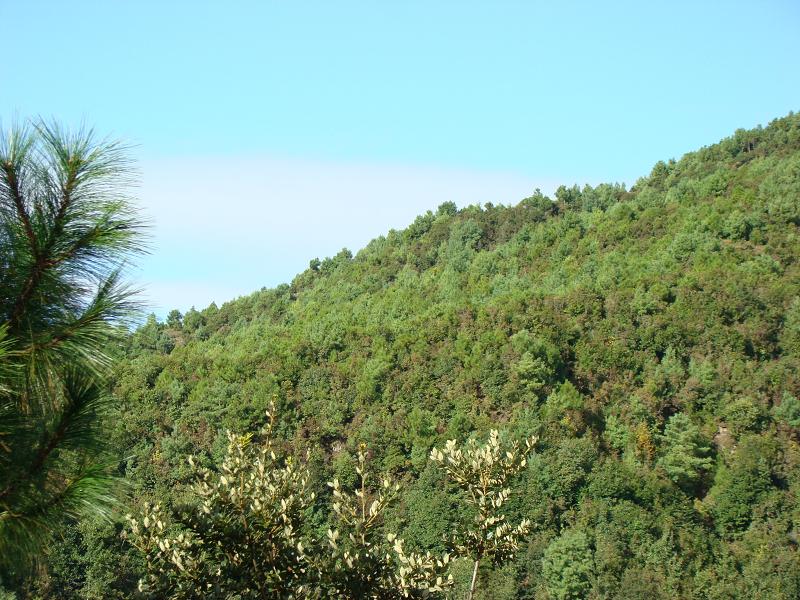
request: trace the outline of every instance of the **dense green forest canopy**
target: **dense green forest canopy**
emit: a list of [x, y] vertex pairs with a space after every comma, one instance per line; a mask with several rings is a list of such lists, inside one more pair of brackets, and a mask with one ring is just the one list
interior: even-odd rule
[[[552, 199], [538, 192], [514, 206], [442, 206], [417, 218], [408, 228], [376, 238], [355, 255], [348, 251], [312, 263], [290, 283], [224, 304], [149, 320], [130, 336], [127, 354], [115, 373], [116, 412], [108, 420], [134, 513], [147, 501], [179, 507], [189, 475], [187, 455], [212, 465], [224, 453], [228, 431], [249, 432], [262, 427], [269, 402], [275, 401], [280, 417], [276, 431], [287, 448], [310, 449], [316, 498], [327, 498], [326, 478], [355, 481], [354, 451], [365, 442], [375, 467], [405, 481], [404, 492], [389, 519], [412, 550], [444, 551], [444, 537], [460, 519], [453, 491], [427, 459], [433, 446], [499, 427], [510, 437], [538, 436], [537, 450], [517, 478], [509, 505], [513, 517], [531, 519], [531, 533], [511, 565], [480, 570], [482, 598], [800, 598], [800, 179], [800, 115], [790, 115], [655, 167], [630, 189], [618, 184], [559, 188]], [[67, 597], [129, 597], [141, 575], [141, 558], [120, 537], [122, 517], [117, 522], [76, 525], [52, 551], [48, 567], [29, 593]], [[306, 525], [324, 532], [330, 516], [318, 509]], [[456, 571], [457, 584], [470, 575]]]

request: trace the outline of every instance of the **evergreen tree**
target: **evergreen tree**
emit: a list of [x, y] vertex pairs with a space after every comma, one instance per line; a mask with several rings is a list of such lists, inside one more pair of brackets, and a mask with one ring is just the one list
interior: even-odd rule
[[132, 290], [122, 282], [121, 271], [127, 257], [142, 250], [142, 223], [124, 192], [130, 181], [130, 166], [124, 147], [116, 142], [98, 141], [91, 131], [70, 132], [53, 123], [40, 122], [10, 129], [0, 142], [0, 581], [21, 577], [36, 560], [50, 536], [67, 519], [80, 519], [92, 514], [106, 514], [113, 503], [113, 479], [104, 451], [101, 415], [107, 403], [106, 384], [114, 350], [125, 331], [124, 325], [133, 314]]
[[662, 438], [664, 445], [664, 452], [657, 464], [663, 468], [669, 478], [680, 486], [691, 486], [697, 483], [704, 472], [711, 468], [713, 461], [708, 455], [711, 448], [704, 442], [697, 426], [693, 424], [688, 416], [683, 413], [677, 413], [670, 418], [665, 428]]
[[591, 580], [594, 568], [592, 552], [587, 536], [581, 531], [568, 530], [564, 532], [547, 547], [542, 560], [542, 576], [546, 584], [550, 597], [559, 600], [575, 600], [586, 598], [592, 586]]

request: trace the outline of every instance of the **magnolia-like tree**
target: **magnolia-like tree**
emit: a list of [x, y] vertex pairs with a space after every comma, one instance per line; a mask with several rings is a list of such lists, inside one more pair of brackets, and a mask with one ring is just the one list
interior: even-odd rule
[[130, 541], [145, 555], [147, 574], [139, 583], [139, 590], [153, 597], [179, 599], [200, 597], [217, 598], [327, 598], [364, 599], [437, 598], [453, 581], [446, 573], [450, 560], [449, 555], [436, 556], [405, 551], [403, 541], [382, 528], [384, 511], [395, 498], [400, 487], [386, 478], [373, 491], [364, 448], [359, 451], [357, 472], [362, 481], [356, 490], [344, 490], [336, 479], [330, 483], [333, 500], [332, 510], [333, 526], [322, 541], [303, 533], [303, 522], [316, 498], [309, 488], [309, 470], [305, 460], [295, 460], [276, 449], [270, 425], [259, 437], [229, 435], [228, 451], [218, 472], [199, 467], [193, 490], [199, 502], [190, 517], [176, 527], [161, 506], [147, 506], [141, 517], [128, 516]]
[[122, 268], [131, 256], [142, 250], [143, 225], [126, 193], [132, 175], [126, 149], [118, 143], [99, 140], [89, 131], [69, 132], [54, 124], [41, 122], [13, 128], [0, 136], [0, 406], [0, 581], [22, 577], [65, 520], [106, 514], [114, 502], [112, 469], [114, 465], [104, 454], [104, 437], [100, 417], [108, 402], [107, 381], [115, 352], [126, 332], [124, 325], [133, 314], [132, 291], [122, 281]]
[[228, 432], [227, 452], [218, 471], [197, 467], [193, 458], [189, 456], [189, 463], [196, 471], [197, 479], [192, 489], [198, 502], [181, 528], [171, 528], [161, 505], [146, 505], [143, 516], [137, 519], [128, 514], [131, 542], [145, 555], [147, 574], [139, 583], [139, 590], [151, 596], [177, 599], [202, 597], [280, 598], [302, 598], [308, 595], [308, 562], [301, 532], [304, 515], [315, 499], [309, 488], [309, 472], [305, 462], [295, 460], [276, 451], [271, 433], [272, 419], [257, 444], [251, 436], [239, 436]]
[[474, 597], [480, 563], [486, 559], [499, 566], [512, 558], [530, 529], [530, 520], [524, 519], [515, 525], [508, 523], [502, 509], [511, 494], [509, 479], [521, 471], [527, 464], [527, 458], [536, 442], [535, 438], [526, 439], [522, 445], [517, 441], [502, 443], [498, 430], [492, 430], [486, 443], [482, 444], [472, 437], [460, 448], [454, 439], [447, 441], [443, 449], [432, 448], [430, 459], [439, 464], [452, 482], [464, 492], [464, 500], [472, 514], [472, 521], [454, 536], [456, 555], [473, 559], [473, 569], [468, 596], [470, 600]]
[[383, 533], [381, 525], [386, 508], [396, 499], [400, 485], [385, 478], [373, 489], [371, 485], [373, 477], [368, 468], [365, 445], [359, 447], [356, 470], [361, 483], [357, 489], [345, 492], [336, 478], [327, 484], [332, 488], [333, 498], [332, 510], [336, 526], [327, 532], [327, 549], [321, 552], [318, 559], [318, 568], [325, 597], [346, 598], [354, 600], [361, 598], [379, 599], [426, 598], [438, 596], [453, 584], [449, 571], [450, 555], [435, 556], [428, 552], [423, 554], [405, 551], [403, 540], [393, 533]]

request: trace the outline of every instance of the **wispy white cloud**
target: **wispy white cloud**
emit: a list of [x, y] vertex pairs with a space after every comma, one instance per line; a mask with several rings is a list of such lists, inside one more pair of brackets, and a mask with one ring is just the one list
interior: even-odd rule
[[153, 220], [153, 253], [143, 262], [137, 278], [147, 291], [152, 309], [161, 314], [174, 307], [184, 310], [193, 305], [201, 307], [215, 300], [217, 304], [260, 288], [290, 281], [312, 258], [333, 255], [345, 246], [356, 252], [373, 238], [408, 225], [415, 217], [449, 200], [460, 206], [486, 202], [514, 204], [538, 187], [547, 193], [553, 190], [555, 182], [515, 173], [477, 171], [419, 166], [320, 162], [271, 158], [203, 158], [146, 161], [141, 165], [143, 180], [138, 194], [146, 216]]

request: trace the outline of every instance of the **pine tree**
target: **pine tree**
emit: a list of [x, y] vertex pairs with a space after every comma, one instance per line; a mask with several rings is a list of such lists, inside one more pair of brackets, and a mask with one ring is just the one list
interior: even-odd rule
[[566, 530], [545, 549], [542, 561], [542, 576], [546, 584], [549, 597], [555, 600], [578, 600], [587, 597], [592, 587], [591, 581], [594, 568], [591, 548], [586, 534], [581, 531]]
[[130, 163], [124, 145], [97, 139], [90, 130], [69, 131], [54, 123], [40, 122], [11, 128], [0, 140], [0, 581], [21, 576], [40, 557], [44, 545], [65, 519], [80, 519], [107, 512], [114, 502], [113, 477], [104, 449], [101, 417], [108, 400], [106, 386], [114, 352], [135, 309], [131, 289], [122, 282], [122, 269], [128, 257], [143, 250], [143, 225], [125, 192], [131, 181]]
[[710, 447], [703, 439], [697, 426], [692, 423], [688, 416], [683, 413], [677, 413], [670, 418], [661, 437], [664, 449], [663, 454], [657, 463], [659, 467], [663, 468], [669, 478], [681, 487], [689, 488], [697, 483], [705, 472], [711, 468], [713, 461], [708, 455], [710, 451]]

